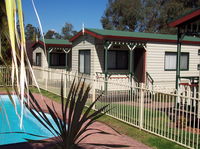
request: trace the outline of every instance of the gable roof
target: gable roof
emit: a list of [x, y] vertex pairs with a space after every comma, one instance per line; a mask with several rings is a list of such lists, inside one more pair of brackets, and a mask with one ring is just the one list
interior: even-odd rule
[[71, 47], [72, 43], [71, 45], [71, 41], [70, 43], [69, 40], [59, 39], [45, 39], [44, 41], [41, 39], [39, 39], [37, 43], [36, 41], [32, 46], [32, 47], [37, 44], [39, 43], [40, 44], [44, 46], [44, 42], [46, 46], [49, 47]]
[[175, 19], [169, 23], [169, 26], [174, 27], [180, 26], [181, 25], [185, 23], [186, 22], [190, 21], [194, 19], [196, 19], [200, 17], [200, 6], [199, 8], [193, 9], [182, 15]]
[[[84, 32], [85, 33], [90, 35], [98, 39], [105, 40], [125, 40], [138, 41], [149, 42], [147, 41], [154, 42], [161, 42], [172, 43], [176, 43], [177, 41], [177, 37], [176, 35], [162, 34], [153, 33], [135, 32], [121, 31], [113, 30], [95, 29], [90, 28], [86, 28]], [[183, 43], [190, 44], [200, 44], [200, 40], [199, 38], [193, 37], [185, 36], [184, 40], [183, 38]], [[82, 31], [81, 31], [69, 40], [72, 42], [80, 36], [84, 35], [83, 34]]]

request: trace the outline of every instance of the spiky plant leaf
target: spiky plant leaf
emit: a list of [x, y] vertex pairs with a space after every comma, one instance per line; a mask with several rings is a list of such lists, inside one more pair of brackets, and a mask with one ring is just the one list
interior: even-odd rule
[[[50, 129], [55, 133], [53, 133], [57, 139], [57, 145], [58, 145], [63, 149], [72, 149], [82, 140], [91, 135], [95, 133], [106, 134], [110, 134], [106, 132], [98, 129], [93, 129], [89, 127], [95, 122], [95, 121], [106, 113], [109, 109], [107, 111], [108, 105], [105, 106], [96, 111], [92, 112], [92, 108], [95, 103], [100, 99], [100, 96], [89, 106], [85, 112], [84, 111], [89, 94], [90, 90], [90, 86], [85, 84], [85, 80], [84, 79], [83, 81], [81, 77], [76, 84], [76, 79], [74, 79], [69, 92], [67, 98], [64, 98], [63, 93], [63, 83], [61, 83], [61, 116], [58, 114], [53, 104], [52, 106], [46, 104], [49, 113], [55, 124], [58, 129], [52, 128], [52, 124], [50, 124], [48, 118], [44, 116], [45, 114], [41, 107], [37, 101], [31, 93], [30, 97], [30, 102], [33, 109], [30, 109], [31, 112], [41, 124], [46, 127], [48, 131]], [[96, 130], [96, 132], [85, 134], [85, 132], [90, 131], [92, 130]], [[37, 111], [38, 114], [37, 114], [32, 111]]]

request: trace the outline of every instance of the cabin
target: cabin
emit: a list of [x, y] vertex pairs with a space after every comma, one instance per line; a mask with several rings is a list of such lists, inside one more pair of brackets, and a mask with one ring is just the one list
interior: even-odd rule
[[33, 51], [33, 66], [36, 67], [44, 69], [64, 69], [68, 71], [70, 71], [71, 67], [71, 44], [68, 40], [58, 39], [45, 39], [44, 41], [41, 39], [32, 45]]
[[[72, 44], [72, 62], [71, 71], [76, 72], [93, 77], [95, 74], [98, 78], [102, 78], [105, 80], [120, 80], [128, 83], [131, 82], [142, 82], [148, 84], [153, 84], [159, 86], [163, 86], [171, 88], [175, 88], [176, 76], [177, 45], [177, 35], [160, 34], [152, 33], [132, 32], [86, 28], [70, 39], [70, 41]], [[200, 75], [198, 70], [200, 55], [200, 47], [199, 49], [200, 42], [199, 38], [185, 36], [181, 44], [182, 44], [180, 62], [180, 77], [191, 77]]]
[[[57, 82], [61, 80], [61, 77], [59, 73], [52, 73], [52, 71], [61, 72], [67, 72], [71, 70], [71, 44], [68, 40], [58, 39], [46, 39], [44, 40], [40, 39], [32, 45], [33, 53], [33, 65], [34, 73], [38, 83], [41, 84], [40, 87], [43, 88], [47, 87], [47, 83], [58, 84]], [[48, 81], [51, 79], [51, 82]]]

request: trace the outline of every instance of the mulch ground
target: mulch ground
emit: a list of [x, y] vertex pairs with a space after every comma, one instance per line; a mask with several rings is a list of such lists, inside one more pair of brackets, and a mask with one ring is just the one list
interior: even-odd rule
[[[104, 131], [108, 132], [111, 135], [99, 134], [94, 134], [84, 139], [79, 145], [81, 149], [113, 149], [117, 147], [117, 149], [149, 149], [151, 148], [127, 136], [119, 134], [111, 128], [105, 124], [99, 122], [95, 122], [91, 127], [92, 128], [97, 128]], [[46, 144], [36, 143], [33, 144], [25, 142], [26, 143], [20, 143], [8, 145], [2, 145], [1, 144], [0, 149], [47, 149], [52, 147], [53, 142], [50, 142]], [[47, 109], [45, 105], [45, 101], [49, 106], [52, 106], [52, 101], [58, 113], [62, 113], [61, 112], [60, 104], [51, 100], [46, 97], [42, 96], [38, 94], [34, 94], [35, 97], [40, 104], [44, 111], [47, 111]]]

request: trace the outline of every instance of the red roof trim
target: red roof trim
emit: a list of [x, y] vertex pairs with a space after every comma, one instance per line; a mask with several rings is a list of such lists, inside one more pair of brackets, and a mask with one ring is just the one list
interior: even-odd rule
[[193, 12], [183, 17], [181, 17], [181, 18], [174, 21], [169, 24], [170, 27], [175, 27], [191, 19], [195, 17], [200, 16], [200, 9], [198, 10]]
[[[100, 39], [101, 39], [105, 38], [101, 35], [99, 35], [86, 29], [85, 30], [84, 34], [85, 33], [86, 33], [94, 37]], [[72, 42], [79, 37], [83, 35], [82, 31], [80, 31], [80, 32], [70, 39], [69, 41]]]
[[[45, 44], [47, 47], [52, 47], [50, 46], [55, 47], [64, 47], [69, 48], [73, 46], [70, 44]], [[32, 47], [36, 45], [38, 43], [44, 46], [44, 43], [45, 42], [39, 41], [35, 43], [32, 45]]]
[[97, 34], [87, 30], [85, 30], [85, 33], [87, 33], [93, 36], [98, 39], [103, 39], [104, 37], [105, 36], [99, 35]]
[[82, 35], [82, 31], [79, 32], [74, 36], [70, 39], [68, 40], [71, 42], [78, 38], [78, 37]]

